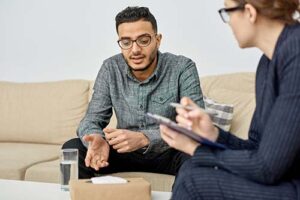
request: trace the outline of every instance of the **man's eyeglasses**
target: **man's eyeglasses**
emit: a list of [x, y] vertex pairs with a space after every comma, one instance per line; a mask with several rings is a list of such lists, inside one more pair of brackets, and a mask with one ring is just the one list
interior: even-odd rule
[[230, 19], [229, 13], [232, 12], [239, 10], [243, 10], [244, 9], [244, 5], [238, 5], [240, 6], [229, 8], [223, 8], [219, 10], [218, 11], [220, 15], [220, 16], [224, 23], [228, 23]]
[[[134, 42], [136, 42], [136, 44], [140, 47], [145, 47], [149, 45], [151, 43], [152, 35], [145, 34], [140, 36], [136, 39], [134, 40], [129, 39], [131, 38], [124, 38], [117, 41], [119, 46], [121, 46], [119, 47], [125, 50], [129, 50], [128, 49], [132, 48]], [[155, 36], [157, 35], [155, 34], [154, 34]]]

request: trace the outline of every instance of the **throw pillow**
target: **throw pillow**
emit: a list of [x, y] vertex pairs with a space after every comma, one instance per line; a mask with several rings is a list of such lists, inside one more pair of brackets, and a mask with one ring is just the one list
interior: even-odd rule
[[226, 131], [229, 131], [231, 126], [231, 124], [233, 117], [233, 112], [234, 108], [232, 104], [228, 104], [218, 103], [211, 99], [207, 97], [204, 97], [205, 109], [214, 113], [216, 113], [215, 115], [211, 116], [213, 123], [220, 128]]

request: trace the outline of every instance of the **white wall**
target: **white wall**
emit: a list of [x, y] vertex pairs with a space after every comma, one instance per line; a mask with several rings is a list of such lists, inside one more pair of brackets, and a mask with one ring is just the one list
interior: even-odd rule
[[161, 47], [162, 52], [166, 51], [187, 56], [191, 58], [196, 62], [200, 76], [212, 74], [227, 73], [239, 71], [255, 71], [258, 60], [261, 53], [257, 50], [240, 50], [228, 26], [222, 22], [216, 10], [224, 6], [222, 0], [106, 0], [0, 0], [0, 80], [24, 82], [30, 82], [69, 79], [94, 79], [104, 59], [120, 52], [119, 48], [116, 42], [117, 38], [114, 19], [115, 15], [127, 6], [148, 6], [158, 21], [158, 31], [164, 35]]

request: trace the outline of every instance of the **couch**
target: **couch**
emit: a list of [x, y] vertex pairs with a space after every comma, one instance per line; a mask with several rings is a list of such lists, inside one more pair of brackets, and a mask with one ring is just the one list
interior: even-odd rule
[[[36, 83], [16, 83], [0, 81], [0, 158], [1, 162], [0, 169], [0, 179], [9, 179], [33, 181], [59, 183], [59, 152], [62, 144], [70, 138], [76, 137], [76, 130], [79, 123], [86, 111], [90, 97], [93, 91], [92, 88], [93, 82], [86, 80], [65, 80], [63, 81]], [[247, 134], [251, 118], [255, 107], [254, 92], [254, 84], [255, 74], [250, 72], [248, 73], [238, 73], [209, 76], [200, 78], [201, 82], [201, 86], [205, 96], [209, 97], [220, 103], [234, 104], [234, 112], [232, 124], [230, 129], [233, 133], [242, 138], [247, 138]], [[152, 173], [132, 172], [130, 173], [116, 173], [116, 175], [123, 177], [143, 177], [151, 183], [153, 190], [164, 191], [171, 191], [171, 187], [174, 180], [174, 176]], [[117, 124], [114, 115], [109, 126], [113, 127]]]

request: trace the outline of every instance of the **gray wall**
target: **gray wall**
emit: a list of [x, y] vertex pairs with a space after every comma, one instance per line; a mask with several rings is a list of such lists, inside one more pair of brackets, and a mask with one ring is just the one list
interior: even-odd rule
[[163, 35], [161, 50], [188, 56], [196, 62], [200, 76], [241, 71], [255, 71], [261, 53], [257, 50], [252, 49], [244, 50], [239, 49], [229, 27], [222, 22], [217, 12], [223, 5], [223, 0], [109, 0], [105, 1], [101, 0], [0, 0], [0, 80], [24, 82], [30, 82], [69, 79], [94, 79], [104, 59], [121, 51], [116, 43], [117, 37], [114, 19], [115, 15], [126, 6], [148, 6], [157, 19], [159, 32]]

